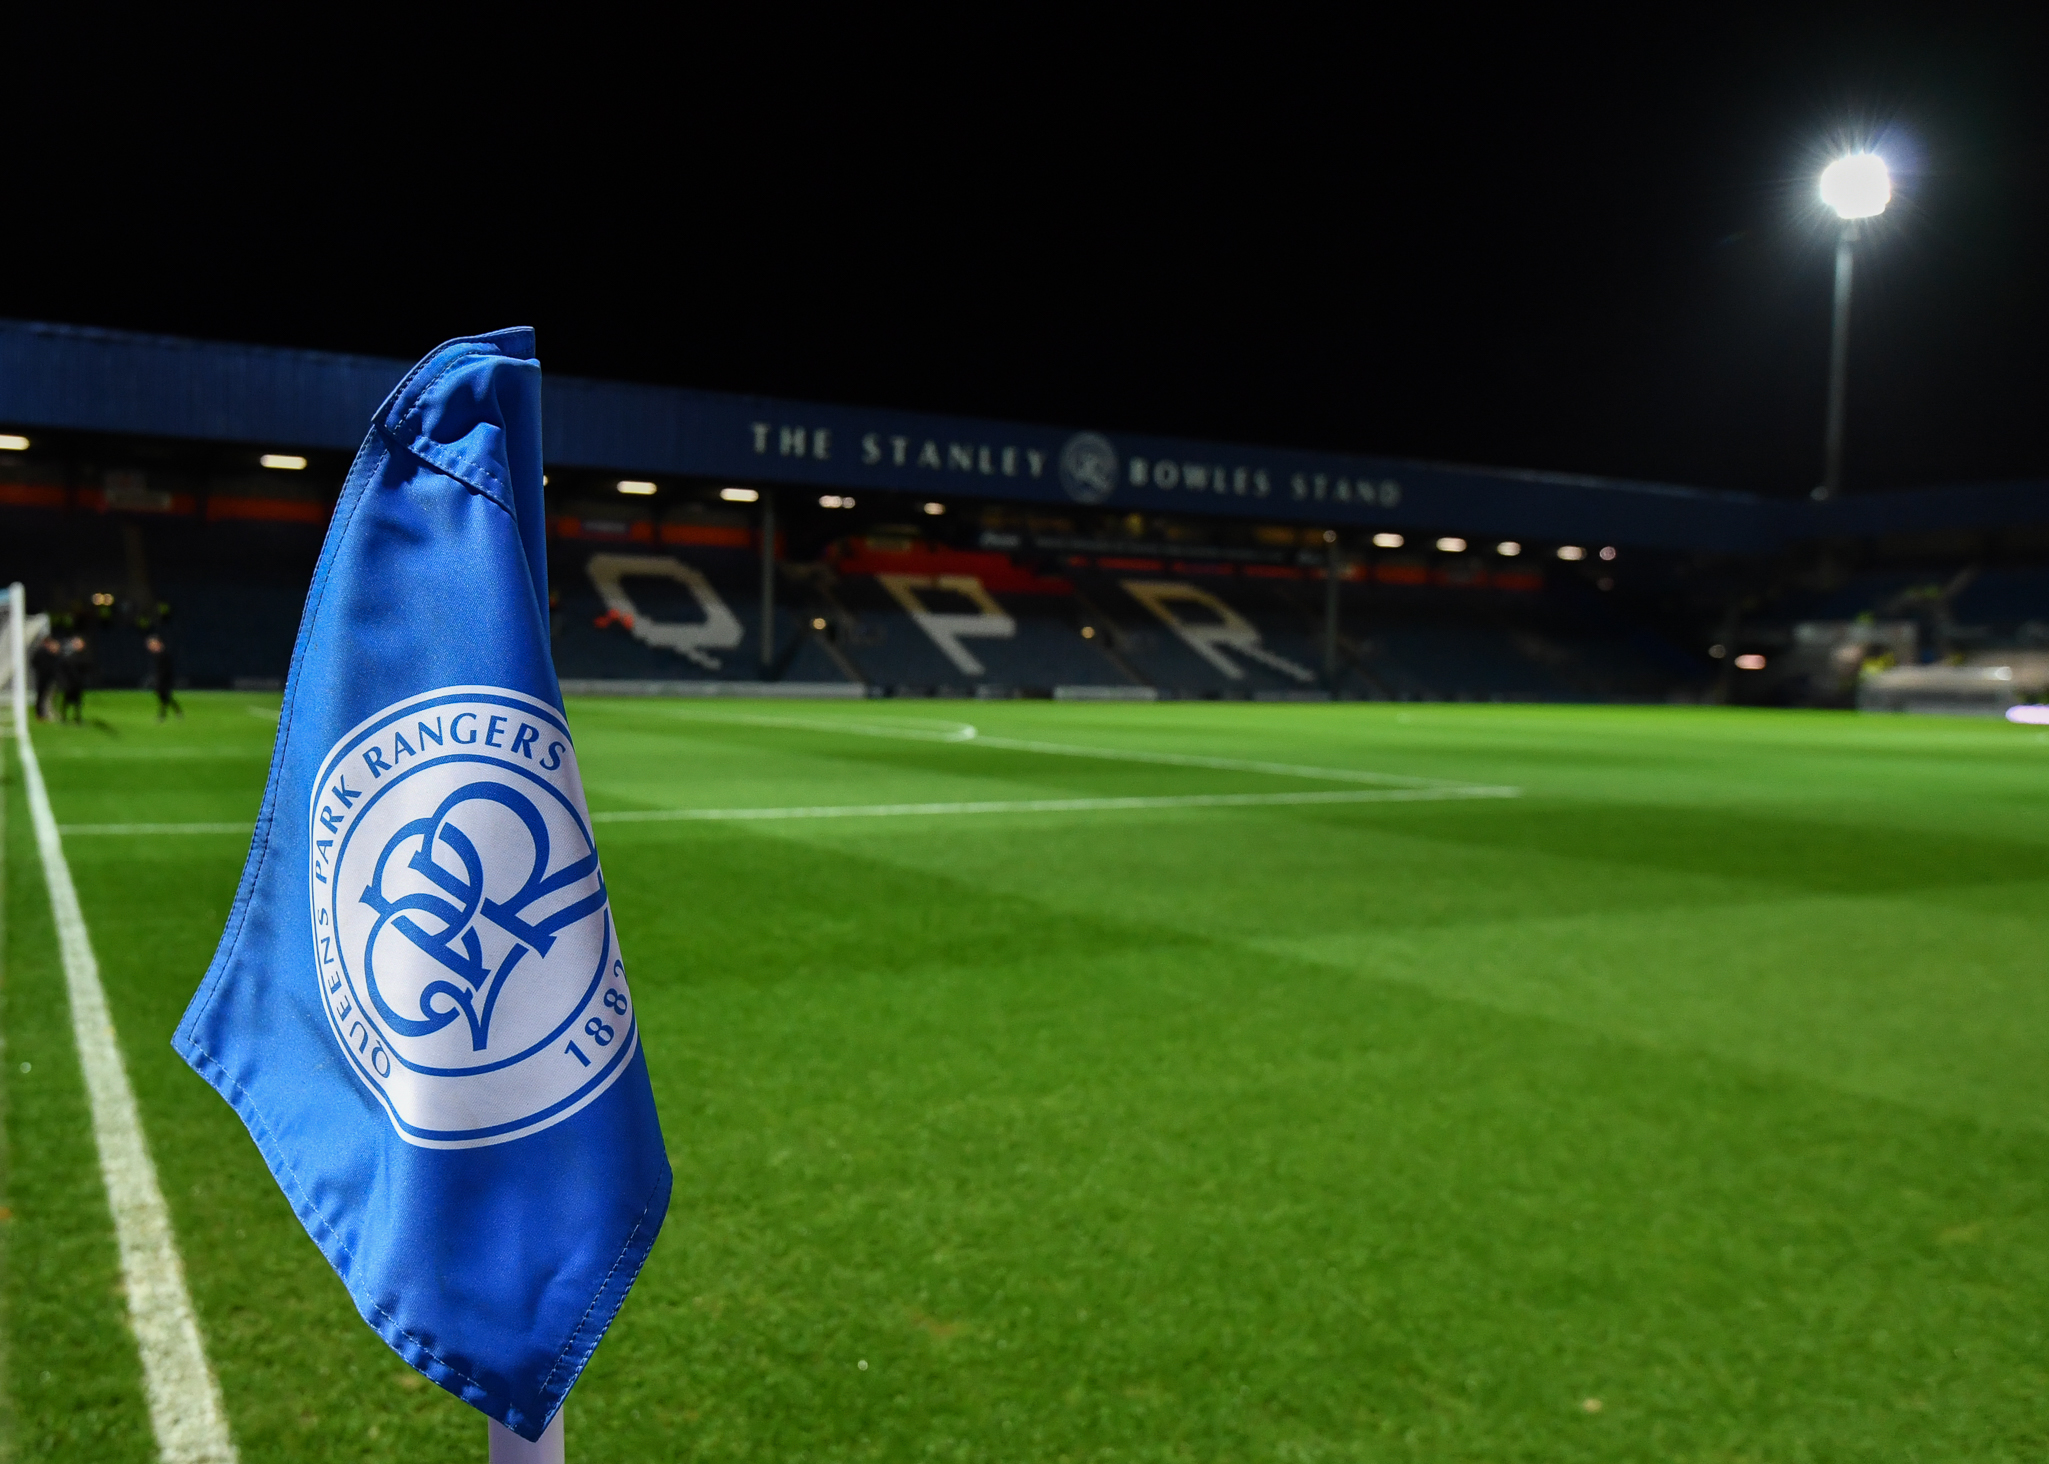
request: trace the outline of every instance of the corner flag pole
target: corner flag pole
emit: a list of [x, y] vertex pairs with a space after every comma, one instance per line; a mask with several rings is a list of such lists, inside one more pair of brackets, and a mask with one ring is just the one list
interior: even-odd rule
[[486, 1419], [489, 1442], [488, 1464], [565, 1464], [564, 1425], [565, 1403], [555, 1414], [539, 1441], [529, 1442], [493, 1419]]

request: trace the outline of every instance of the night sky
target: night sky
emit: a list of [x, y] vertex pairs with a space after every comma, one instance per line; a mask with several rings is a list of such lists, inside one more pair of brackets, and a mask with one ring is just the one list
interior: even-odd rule
[[1711, 9], [1634, 28], [1540, 23], [1509, 33], [1480, 11], [1453, 11], [1428, 32], [1175, 20], [1144, 34], [1101, 21], [1020, 12], [1004, 30], [770, 18], [745, 31], [690, 22], [660, 33], [552, 35], [499, 51], [461, 33], [275, 38], [277, 63], [185, 30], [122, 37], [118, 56], [50, 41], [54, 60], [9, 78], [10, 185], [0, 315], [414, 358], [445, 336], [531, 322], [551, 371], [1043, 421], [1799, 494], [1819, 480], [1833, 229], [1813, 191], [1830, 149], [1872, 143], [1895, 165], [1896, 201], [1860, 254], [1853, 331], [1848, 490], [2049, 475], [2049, 57], [2043, 24], [2019, 10], [1911, 23], [1853, 10], [1752, 25]]

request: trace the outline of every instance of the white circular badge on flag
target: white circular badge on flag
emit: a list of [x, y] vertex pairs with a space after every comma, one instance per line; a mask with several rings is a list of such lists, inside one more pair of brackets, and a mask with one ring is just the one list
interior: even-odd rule
[[449, 687], [394, 703], [341, 737], [323, 763], [309, 812], [311, 920], [321, 997], [336, 1041], [405, 1140], [425, 1147], [464, 1148], [508, 1141], [561, 1122], [599, 1096], [626, 1067], [637, 1045], [637, 1027], [569, 733], [558, 712], [535, 698], [497, 687]]

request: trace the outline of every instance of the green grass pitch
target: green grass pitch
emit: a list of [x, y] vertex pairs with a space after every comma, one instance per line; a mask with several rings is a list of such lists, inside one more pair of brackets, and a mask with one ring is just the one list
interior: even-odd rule
[[[570, 707], [594, 811], [1177, 796], [1357, 787], [1274, 773], [905, 736], [972, 722], [986, 737], [1513, 785], [1519, 798], [742, 821], [608, 822], [598, 830], [678, 1185], [667, 1227], [636, 1290], [568, 1406], [572, 1460], [1824, 1460], [2042, 1458], [2049, 1431], [2049, 736], [2000, 724], [1716, 710], [1352, 705], [949, 703], [770, 704], [588, 700]], [[166, 1041], [214, 947], [246, 850], [238, 834], [76, 832], [65, 841], [241, 1455], [246, 1460], [481, 1460], [479, 1417], [411, 1375], [358, 1320], [229, 1110], [173, 1057]], [[5, 1389], [16, 1457], [142, 1461], [152, 1452], [40, 869], [12, 748], [5, 749]], [[192, 695], [186, 722], [156, 726], [141, 694], [92, 696], [100, 725], [35, 733], [60, 824], [247, 822], [261, 797], [276, 698]]]

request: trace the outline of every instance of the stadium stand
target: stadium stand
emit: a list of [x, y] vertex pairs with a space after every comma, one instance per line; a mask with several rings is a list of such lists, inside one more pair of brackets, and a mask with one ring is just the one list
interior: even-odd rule
[[[2035, 484], [1996, 484], [1812, 502], [1639, 484], [1143, 438], [548, 377], [545, 381], [551, 631], [565, 683], [707, 693], [744, 688], [805, 694], [1741, 702], [1852, 706], [1862, 679], [1892, 666], [1955, 661], [2049, 646], [2049, 510]], [[101, 685], [139, 684], [147, 633], [167, 632], [189, 685], [279, 686], [328, 516], [365, 419], [404, 364], [0, 321], [0, 425], [34, 446], [0, 453], [0, 577], [25, 580], [33, 609], [90, 638]]]

